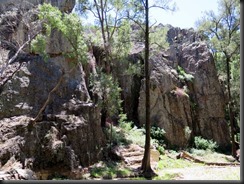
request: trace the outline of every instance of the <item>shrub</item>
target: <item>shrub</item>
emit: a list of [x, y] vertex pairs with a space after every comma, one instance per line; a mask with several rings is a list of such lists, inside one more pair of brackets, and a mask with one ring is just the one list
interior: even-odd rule
[[151, 129], [151, 136], [153, 144], [162, 156], [163, 153], [164, 155], [165, 150], [163, 146], [164, 140], [164, 136], [165, 132], [164, 129], [159, 128], [161, 127], [152, 126]]
[[164, 135], [165, 133], [164, 129], [159, 128], [161, 127], [152, 126], [151, 129], [151, 138], [154, 139], [158, 140], [159, 144], [163, 144]]
[[[131, 141], [127, 139], [125, 134], [123, 133], [125, 132], [118, 131], [113, 127], [112, 127], [104, 129], [104, 134], [105, 132], [106, 139], [110, 141], [110, 145], [107, 146], [123, 145], [128, 145]], [[111, 133], [111, 128], [112, 128], [112, 132]]]
[[118, 120], [119, 124], [119, 127], [125, 131], [129, 131], [133, 128], [132, 127], [133, 122], [129, 121], [128, 122], [127, 115], [122, 113], [120, 114], [119, 115], [119, 122]]
[[177, 70], [179, 77], [179, 79], [188, 81], [192, 81], [194, 78], [194, 76], [190, 74], [187, 74], [183, 68], [179, 66], [178, 66]]
[[195, 147], [198, 149], [209, 150], [214, 151], [217, 147], [218, 149], [218, 147], [217, 143], [211, 140], [207, 140], [201, 137], [202, 136], [198, 136], [194, 138]]

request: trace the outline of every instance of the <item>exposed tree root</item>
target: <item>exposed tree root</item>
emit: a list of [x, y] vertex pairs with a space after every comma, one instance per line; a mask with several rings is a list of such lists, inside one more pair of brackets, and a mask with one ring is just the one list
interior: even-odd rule
[[211, 162], [206, 162], [199, 159], [195, 158], [186, 152], [184, 151], [182, 151], [179, 155], [178, 154], [176, 158], [178, 159], [181, 158], [191, 161], [192, 161], [196, 163], [202, 163], [206, 165], [210, 165], [221, 166], [237, 166], [241, 164], [239, 163], [227, 163]]

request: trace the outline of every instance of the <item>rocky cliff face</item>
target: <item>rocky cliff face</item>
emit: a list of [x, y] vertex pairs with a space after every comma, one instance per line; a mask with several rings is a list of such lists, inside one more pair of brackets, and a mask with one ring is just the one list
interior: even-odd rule
[[[166, 51], [162, 51], [152, 55], [150, 59], [151, 69], [151, 119], [152, 123], [164, 129], [166, 132], [165, 136], [168, 146], [183, 148], [191, 141], [194, 136], [201, 136], [207, 139], [212, 139], [218, 143], [220, 148], [224, 149], [228, 147], [230, 142], [229, 131], [225, 116], [224, 108], [225, 104], [225, 97], [218, 80], [214, 61], [212, 55], [204, 42], [201, 41], [201, 37], [192, 30], [183, 30], [171, 27], [168, 32], [168, 41], [171, 47]], [[145, 92], [144, 85], [141, 86], [138, 111], [140, 124], [145, 123]], [[187, 89], [188, 98], [186, 95], [177, 93], [178, 88]], [[194, 78], [190, 79], [190, 75], [180, 76], [179, 67], [181, 67], [184, 73], [192, 75]], [[191, 131], [191, 134], [187, 129]]]
[[58, 7], [61, 11], [69, 13], [70, 12], [71, 12], [75, 4], [75, 0], [6, 0], [0, 0], [0, 13], [1, 13], [18, 8], [19, 9], [29, 9], [37, 5], [45, 3], [49, 3], [53, 5], [54, 6]]
[[[46, 179], [56, 172], [70, 177], [74, 177], [74, 173], [78, 168], [87, 166], [101, 159], [102, 157], [102, 149], [105, 143], [105, 138], [100, 125], [100, 109], [91, 103], [85, 103], [89, 96], [85, 83], [83, 67], [77, 67], [69, 74], [72, 67], [64, 56], [59, 53], [68, 51], [69, 47], [60, 34], [53, 32], [47, 52], [52, 56], [48, 61], [44, 61], [41, 57], [28, 53], [28, 48], [25, 49], [15, 61], [20, 61], [7, 66], [4, 62], [16, 52], [12, 46], [3, 42], [5, 40], [21, 44], [28, 40], [27, 31], [21, 22], [29, 20], [28, 25], [38, 25], [38, 20], [34, 18], [37, 16], [35, 6], [41, 1], [25, 1], [26, 5], [24, 13], [13, 7], [18, 7], [18, 1], [0, 1], [0, 10], [4, 10], [3, 7], [10, 8], [11, 11], [5, 11], [0, 17], [1, 30], [0, 34], [1, 38], [0, 57], [1, 70], [0, 93], [0, 164], [3, 168], [16, 166], [16, 168], [22, 167], [32, 169], [35, 171], [39, 178]], [[60, 79], [63, 73], [66, 73], [57, 91], [51, 95], [51, 101], [45, 109], [39, 122], [32, 126], [29, 123], [32, 117], [35, 117], [47, 99], [50, 91], [53, 89]], [[49, 1], [54, 5], [58, 6], [62, 11], [71, 11], [74, 5], [75, 1]], [[10, 19], [15, 20], [9, 28], [6, 21]], [[25, 5], [21, 0], [19, 5]], [[11, 9], [11, 2], [15, 3]]]
[[[0, 159], [0, 168], [28, 168], [34, 170], [38, 178], [47, 179], [57, 172], [75, 179], [76, 171], [80, 168], [92, 164], [102, 158], [102, 150], [105, 143], [105, 138], [100, 125], [100, 109], [91, 103], [86, 103], [89, 96], [86, 86], [82, 67], [75, 68], [72, 73], [68, 73], [71, 67], [62, 53], [69, 50], [69, 46], [63, 37], [57, 32], [53, 31], [47, 50], [51, 57], [47, 62], [40, 57], [30, 52], [27, 46], [12, 65], [6, 65], [5, 61], [16, 53], [15, 46], [25, 43], [34, 32], [30, 32], [28, 25], [35, 29], [39, 29], [36, 7], [39, 3], [49, 2], [58, 7], [64, 12], [70, 12], [74, 5], [75, 0], [43, 1], [34, 0], [22, 1], [0, 1], [0, 37], [1, 41], [0, 54]], [[183, 148], [193, 140], [194, 136], [199, 136], [216, 141], [222, 149], [228, 148], [230, 142], [228, 126], [224, 116], [225, 97], [218, 80], [213, 58], [206, 45], [194, 31], [170, 27], [168, 33], [168, 41], [171, 47], [167, 50], [153, 51], [150, 58], [151, 86], [151, 123], [162, 128], [166, 131], [165, 137], [168, 147], [174, 147]], [[132, 120], [141, 125], [145, 122], [145, 93], [143, 76], [120, 76], [122, 69], [129, 66], [119, 66], [116, 70], [121, 84], [124, 109]], [[58, 82], [63, 72], [67, 73], [57, 91], [51, 95], [51, 101], [43, 112], [41, 120], [33, 126], [29, 125], [30, 119], [36, 116], [46, 100], [50, 92]], [[131, 63], [139, 61], [143, 64], [143, 59], [140, 55], [143, 49], [140, 45], [129, 58]], [[9, 44], [5, 40], [13, 44]]]

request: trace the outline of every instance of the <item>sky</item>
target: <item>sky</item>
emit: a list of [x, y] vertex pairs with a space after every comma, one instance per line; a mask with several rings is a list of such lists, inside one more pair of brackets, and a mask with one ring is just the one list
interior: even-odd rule
[[218, 9], [218, 0], [174, 0], [175, 3], [178, 8], [178, 10], [174, 12], [165, 11], [161, 9], [150, 9], [151, 13], [150, 14], [151, 19], [157, 20], [157, 23], [168, 24], [170, 24], [175, 27], [186, 28], [195, 28], [195, 22], [202, 17], [203, 17], [205, 11], [209, 11], [212, 10], [217, 13]]
[[[218, 0], [174, 0], [175, 4], [176, 2], [177, 9], [175, 12], [165, 11], [161, 9], [157, 8], [154, 8], [150, 9], [150, 19], [151, 23], [154, 23], [156, 19], [158, 25], [158, 23], [162, 23], [163, 25], [170, 24], [175, 27], [186, 28], [196, 28], [195, 25], [196, 21], [200, 19], [200, 18], [204, 16], [204, 12], [212, 10], [216, 13], [217, 13], [218, 9]], [[94, 19], [90, 18], [86, 20], [83, 19], [84, 22], [94, 23]], [[153, 0], [149, 0], [149, 6], [151, 1]]]

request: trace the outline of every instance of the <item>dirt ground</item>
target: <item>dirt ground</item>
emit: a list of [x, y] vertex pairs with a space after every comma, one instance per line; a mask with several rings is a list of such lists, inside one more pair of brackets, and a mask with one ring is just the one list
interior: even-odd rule
[[235, 180], [240, 181], [240, 166], [223, 166], [225, 167], [219, 166], [200, 166], [196, 167], [182, 168], [178, 168], [166, 169], [161, 172], [173, 173], [177, 173], [177, 178], [176, 176], [175, 180]]

